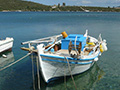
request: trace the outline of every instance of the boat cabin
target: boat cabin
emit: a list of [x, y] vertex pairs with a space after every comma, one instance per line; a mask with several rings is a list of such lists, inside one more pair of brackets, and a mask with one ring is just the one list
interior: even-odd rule
[[84, 35], [78, 34], [70, 34], [70, 36], [69, 34], [67, 38], [66, 36], [66, 38], [61, 40], [61, 49], [65, 49], [66, 50], [67, 49], [68, 51], [69, 44], [71, 40], [73, 47], [76, 43], [76, 47], [77, 46], [81, 43], [82, 48], [81, 49], [82, 52], [84, 47], [85, 47], [86, 43], [86, 37], [82, 36]]

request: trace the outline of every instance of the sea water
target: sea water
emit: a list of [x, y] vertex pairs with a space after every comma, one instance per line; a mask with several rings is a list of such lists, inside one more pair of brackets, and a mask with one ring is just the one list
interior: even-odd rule
[[[98, 62], [89, 70], [84, 73], [74, 76], [75, 83], [78, 90], [120, 90], [120, 13], [112, 12], [88, 12], [90, 13], [82, 12], [0, 12], [0, 38], [3, 39], [6, 37], [13, 37], [14, 39], [14, 43], [13, 47], [12, 52], [6, 52], [5, 54], [12, 57], [7, 59], [7, 61], [2, 57], [0, 57], [1, 65], [0, 63], [0, 68], [1, 68], [17, 60], [27, 54], [27, 52], [20, 49], [20, 47], [24, 46], [28, 46], [26, 45], [21, 45], [21, 42], [32, 40], [45, 37], [59, 34], [65, 30], [68, 34], [72, 33], [77, 34], [84, 34], [87, 28], [89, 35], [90, 35], [97, 38], [101, 32], [102, 38], [107, 40], [108, 45], [108, 51], [103, 53]], [[29, 56], [18, 63], [2, 71], [0, 71], [0, 90], [33, 90], [32, 66], [31, 60], [30, 56]], [[65, 78], [55, 81], [50, 84], [45, 84], [41, 76], [41, 90], [75, 90], [75, 87], [70, 77]], [[35, 66], [35, 85], [37, 89], [37, 79], [36, 64]]]

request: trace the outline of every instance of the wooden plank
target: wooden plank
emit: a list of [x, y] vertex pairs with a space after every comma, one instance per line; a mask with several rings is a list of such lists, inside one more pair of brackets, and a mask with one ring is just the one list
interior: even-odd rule
[[22, 47], [21, 48], [22, 50], [27, 51], [31, 51], [37, 53], [37, 50], [31, 50], [30, 48]]

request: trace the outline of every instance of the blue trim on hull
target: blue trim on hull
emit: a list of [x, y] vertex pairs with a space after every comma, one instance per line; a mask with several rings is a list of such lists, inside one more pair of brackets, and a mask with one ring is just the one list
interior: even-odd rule
[[[90, 64], [94, 61], [84, 62], [73, 62], [69, 61], [70, 64], [80, 64], [83, 65]], [[63, 63], [67, 63], [67, 61], [56, 60], [50, 59], [42, 58], [43, 61], [50, 61]], [[57, 58], [56, 57], [56, 59], [57, 59]]]
[[55, 77], [50, 79], [45, 83], [48, 83], [52, 81], [56, 80], [60, 77]]
[[[98, 55], [94, 56], [96, 57], [85, 59], [78, 59], [70, 57], [65, 57], [69, 60], [75, 60], [88, 61], [93, 60], [98, 57], [98, 56], [100, 53], [99, 51]], [[64, 57], [58, 56], [54, 56], [42, 54], [39, 55], [41, 56], [53, 58], [64, 59], [66, 58]]]

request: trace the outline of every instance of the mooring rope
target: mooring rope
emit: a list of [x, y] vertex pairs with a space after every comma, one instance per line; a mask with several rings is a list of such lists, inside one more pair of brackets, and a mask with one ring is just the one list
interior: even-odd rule
[[25, 58], [31, 54], [32, 53], [28, 53], [28, 54], [24, 56], [16, 61], [10, 64], [5, 67], [1, 68], [0, 71], [1, 71], [15, 64]]
[[[65, 69], [66, 67], [64, 69], [64, 82], [65, 90], [67, 90], [66, 79], [66, 73]], [[66, 64], [64, 65], [66, 66]], [[65, 59], [64, 60], [65, 62]]]
[[66, 59], [68, 64], [68, 68], [70, 72], [72, 80], [76, 90], [77, 90], [76, 83], [75, 85], [74, 77], [72, 75], [71, 68], [69, 62], [69, 61], [65, 56], [65, 60]]
[[39, 67], [39, 60], [37, 56], [36, 55], [37, 65], [37, 70], [38, 82], [38, 90], [40, 90], [40, 80]]
[[33, 83], [33, 90], [36, 90], [35, 85], [35, 79], [34, 70], [34, 66], [33, 57], [33, 53], [31, 56], [32, 61], [31, 59], [32, 63], [32, 71]]

